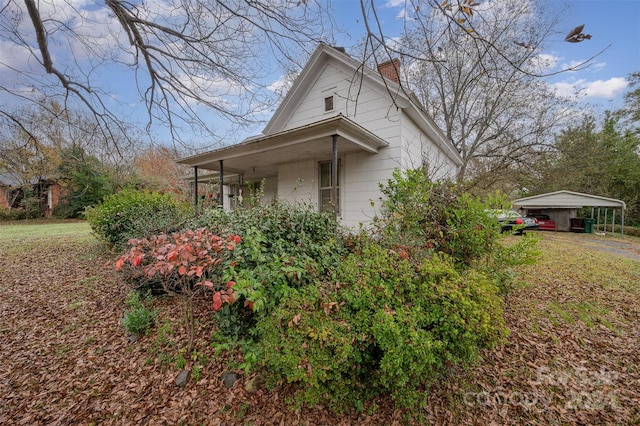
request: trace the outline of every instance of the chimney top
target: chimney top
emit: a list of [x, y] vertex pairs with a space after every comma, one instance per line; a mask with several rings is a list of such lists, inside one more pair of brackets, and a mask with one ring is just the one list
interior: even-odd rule
[[401, 64], [400, 59], [397, 58], [378, 64], [378, 70], [383, 77], [391, 80], [399, 84], [400, 82], [400, 70]]

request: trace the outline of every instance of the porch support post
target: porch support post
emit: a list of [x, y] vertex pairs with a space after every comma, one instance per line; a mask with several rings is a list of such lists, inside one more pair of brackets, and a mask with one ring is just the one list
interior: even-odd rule
[[220, 190], [220, 206], [223, 210], [224, 208], [224, 188], [223, 190], [224, 184], [224, 173], [223, 160], [219, 160], [220, 178], [219, 188]]
[[338, 135], [334, 134], [332, 137], [332, 179], [331, 198], [334, 205], [334, 216], [337, 220], [339, 210], [338, 201], [338, 194], [337, 189], [338, 181], [338, 160], [337, 139]]
[[193, 167], [194, 171], [194, 185], [193, 189], [194, 193], [194, 206], [198, 207], [198, 168], [199, 167], [195, 166]]

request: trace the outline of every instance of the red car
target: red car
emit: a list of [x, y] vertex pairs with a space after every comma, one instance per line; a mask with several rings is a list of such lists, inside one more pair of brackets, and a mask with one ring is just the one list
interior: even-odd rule
[[529, 214], [531, 215], [527, 215], [527, 217], [535, 218], [537, 220], [539, 227], [540, 230], [548, 230], [555, 231], [556, 229], [556, 225], [555, 221], [551, 220], [549, 216], [545, 214]]

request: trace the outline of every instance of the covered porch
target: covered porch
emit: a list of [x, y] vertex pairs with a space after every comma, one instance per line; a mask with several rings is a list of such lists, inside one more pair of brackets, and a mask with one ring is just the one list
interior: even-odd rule
[[[270, 135], [261, 135], [245, 139], [242, 143], [181, 159], [177, 162], [193, 167], [193, 204], [199, 204], [198, 185], [205, 181], [219, 185], [219, 205], [229, 208], [231, 204], [224, 198], [236, 198], [236, 205], [242, 204], [242, 189], [249, 182], [254, 184], [266, 179], [269, 190], [274, 196], [283, 197], [285, 188], [290, 189], [297, 179], [294, 168], [283, 166], [298, 163], [306, 169], [312, 164], [324, 161], [330, 162], [331, 166], [330, 192], [335, 214], [339, 214], [339, 192], [340, 188], [338, 176], [339, 158], [349, 153], [360, 152], [376, 155], [380, 149], [388, 146], [387, 142], [342, 115], [338, 115], [318, 122]], [[304, 170], [304, 175], [309, 177], [309, 170]], [[287, 170], [286, 177], [283, 169]]]

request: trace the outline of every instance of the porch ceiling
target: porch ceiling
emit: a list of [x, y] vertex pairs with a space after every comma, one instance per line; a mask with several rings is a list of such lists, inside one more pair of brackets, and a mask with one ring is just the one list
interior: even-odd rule
[[360, 151], [375, 153], [381, 148], [388, 146], [387, 142], [342, 115], [338, 115], [312, 124], [270, 135], [252, 138], [235, 145], [178, 160], [179, 163], [207, 170], [218, 171], [222, 159], [225, 176], [228, 173], [244, 175], [245, 179], [259, 179], [277, 174], [277, 169], [279, 164], [311, 159], [321, 161], [330, 159], [332, 155], [332, 135], [337, 135], [337, 147], [339, 156], [345, 153]]

